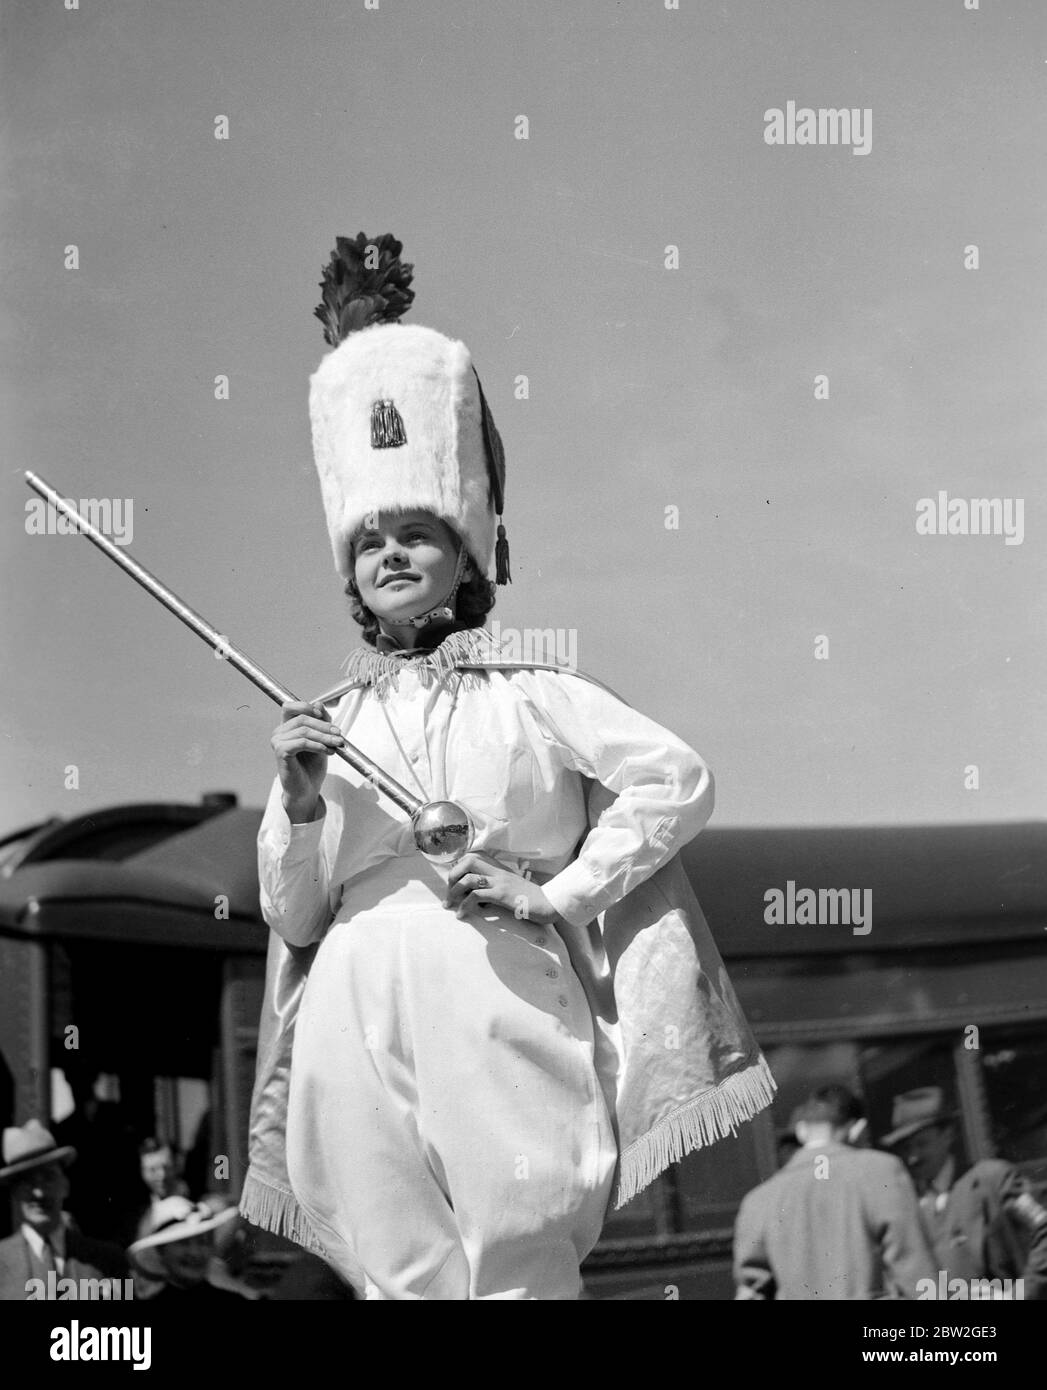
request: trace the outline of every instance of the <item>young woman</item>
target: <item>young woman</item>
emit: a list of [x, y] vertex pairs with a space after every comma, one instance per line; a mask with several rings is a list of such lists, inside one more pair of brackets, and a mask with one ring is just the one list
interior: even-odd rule
[[[697, 752], [590, 679], [568, 670], [504, 663], [481, 625], [495, 598], [487, 576], [504, 481], [500, 442], [466, 349], [428, 329], [380, 323], [345, 338], [312, 378], [312, 430], [333, 548], [367, 644], [350, 659], [347, 682], [323, 702], [286, 706], [272, 741], [278, 773], [258, 838], [263, 915], [282, 943], [270, 960], [269, 1021], [263, 1030], [247, 1215], [316, 1243], [340, 1272], [371, 1299], [575, 1299], [580, 1291], [579, 1264], [598, 1239], [617, 1171], [620, 1202], [690, 1147], [719, 1136], [769, 1102], [773, 1084], [739, 1013], [711, 943], [664, 887], [663, 868], [710, 817], [713, 778]], [[424, 801], [451, 800], [467, 808], [475, 830], [472, 847], [446, 870], [417, 853], [409, 818], [330, 751], [347, 738]], [[280, 1128], [287, 1172], [259, 1153]], [[503, 530], [499, 528], [499, 579], [509, 577]]]

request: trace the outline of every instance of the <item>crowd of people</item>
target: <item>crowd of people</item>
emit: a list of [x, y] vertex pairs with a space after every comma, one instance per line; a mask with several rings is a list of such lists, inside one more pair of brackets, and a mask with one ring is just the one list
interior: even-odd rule
[[841, 1085], [817, 1089], [792, 1116], [790, 1130], [797, 1146], [776, 1174], [746, 1195], [737, 1216], [734, 1241], [734, 1275], [738, 1300], [990, 1298], [1047, 1299], [1047, 1212], [1017, 1168], [1001, 1159], [983, 1160], [961, 1169], [957, 1120], [940, 1086], [921, 1087], [894, 1098], [891, 1131], [880, 1138], [880, 1148], [868, 1147], [868, 1123], [858, 1098]]
[[[818, 1088], [792, 1116], [780, 1171], [746, 1195], [737, 1214], [734, 1242], [734, 1275], [738, 1300], [826, 1300], [1008, 1297], [1047, 1300], [1047, 1212], [1017, 1168], [1002, 1160], [983, 1160], [961, 1168], [957, 1119], [940, 1087], [924, 1087], [895, 1097], [891, 1130], [870, 1148], [868, 1122], [858, 1097], [841, 1085]], [[0, 1243], [0, 1300], [95, 1296], [198, 1303], [274, 1297], [353, 1297], [325, 1266], [320, 1281], [293, 1292], [246, 1277], [241, 1221], [231, 1196], [210, 1194], [194, 1200], [172, 1145], [150, 1136], [139, 1147], [140, 1190], [134, 1240], [126, 1246], [85, 1233], [67, 1207], [75, 1149], [32, 1120], [4, 1131], [0, 1184], [12, 1197], [17, 1230]]]
[[229, 1303], [238, 1299], [279, 1298], [352, 1298], [351, 1292], [315, 1257], [298, 1254], [276, 1261], [268, 1283], [258, 1280], [235, 1200], [227, 1194], [206, 1194], [196, 1201], [190, 1193], [171, 1144], [149, 1137], [139, 1147], [140, 1181], [135, 1237], [128, 1246], [82, 1231], [78, 1220], [67, 1208], [71, 1190], [69, 1171], [78, 1158], [75, 1147], [61, 1142], [39, 1122], [31, 1119], [24, 1125], [3, 1130], [0, 1187], [11, 1197], [16, 1230], [0, 1243], [0, 1300], [141, 1299], [164, 1303]]

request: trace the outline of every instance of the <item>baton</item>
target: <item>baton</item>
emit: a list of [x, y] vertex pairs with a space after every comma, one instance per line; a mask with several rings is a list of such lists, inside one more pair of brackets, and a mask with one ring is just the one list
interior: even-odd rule
[[[297, 696], [257, 665], [157, 578], [92, 525], [79, 511], [40, 476], [27, 469], [24, 476], [29, 486], [55, 508], [76, 523], [78, 530], [276, 704], [298, 702]], [[340, 757], [387, 798], [411, 816], [417, 846], [426, 857], [437, 863], [450, 863], [467, 849], [472, 840], [473, 828], [468, 814], [454, 802], [422, 802], [362, 751], [348, 742], [329, 751]]]

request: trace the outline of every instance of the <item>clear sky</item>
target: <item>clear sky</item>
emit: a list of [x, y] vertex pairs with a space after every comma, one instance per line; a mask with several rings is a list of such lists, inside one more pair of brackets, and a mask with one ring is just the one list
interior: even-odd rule
[[[307, 380], [326, 348], [313, 313], [320, 270], [338, 234], [395, 232], [416, 269], [413, 320], [468, 342], [506, 445], [513, 584], [492, 615], [505, 627], [572, 631], [579, 664], [695, 745], [715, 769], [722, 825], [1040, 819], [1047, 759], [1044, 506], [1047, 321], [1045, 286], [1047, 11], [1041, 0], [919, 0], [679, 0], [398, 0], [231, 0], [3, 2], [3, 15], [3, 472], [0, 476], [1, 669], [0, 830], [119, 802], [187, 799], [222, 788], [260, 805], [271, 781], [274, 707], [81, 538], [26, 535], [27, 467], [75, 498], [133, 498], [133, 554], [290, 687], [311, 695], [333, 683], [356, 634], [331, 563], [308, 435]], [[1024, 499], [1024, 538], [916, 535], [916, 502], [944, 491], [951, 498]], [[871, 110], [871, 149], [766, 144], [764, 112], [788, 104]], [[229, 376], [229, 400], [214, 399], [217, 375]]]

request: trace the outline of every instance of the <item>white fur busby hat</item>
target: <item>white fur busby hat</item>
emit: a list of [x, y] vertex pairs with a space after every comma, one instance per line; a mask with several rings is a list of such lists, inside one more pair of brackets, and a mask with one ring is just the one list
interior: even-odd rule
[[344, 579], [352, 577], [351, 538], [368, 514], [419, 508], [431, 511], [453, 527], [482, 574], [497, 557], [497, 583], [509, 582], [508, 549], [503, 525], [494, 523], [503, 510], [505, 465], [502, 445], [467, 346], [430, 328], [396, 322], [413, 300], [412, 266], [400, 262], [401, 243], [389, 234], [369, 239], [361, 232], [354, 241], [340, 237], [322, 279], [323, 302], [316, 310], [332, 348], [311, 378], [309, 405], [315, 459], [336, 567]]

